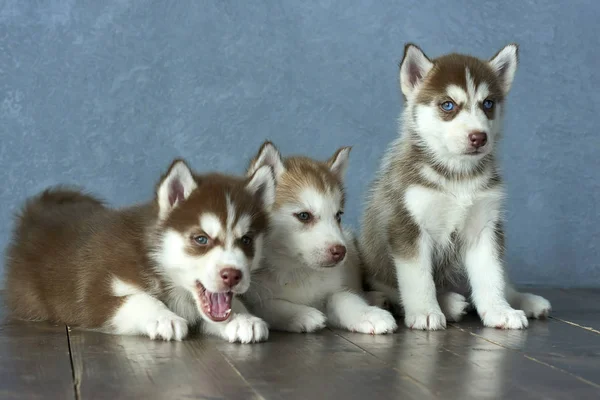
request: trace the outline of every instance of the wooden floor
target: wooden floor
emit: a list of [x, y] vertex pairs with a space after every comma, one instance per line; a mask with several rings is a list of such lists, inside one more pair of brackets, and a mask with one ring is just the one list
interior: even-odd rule
[[476, 317], [451, 325], [446, 331], [426, 333], [401, 329], [394, 335], [374, 336], [327, 330], [317, 334], [287, 334], [272, 332], [269, 342], [252, 345], [230, 344], [215, 338], [197, 337], [181, 342], [159, 342], [140, 337], [122, 337], [79, 331], [43, 323], [27, 323], [2, 319], [0, 326], [0, 399], [285, 399], [368, 399], [589, 399], [600, 398], [600, 290], [535, 290], [551, 300], [554, 310], [552, 318], [546, 321], [533, 321], [527, 331], [503, 331], [483, 328]]

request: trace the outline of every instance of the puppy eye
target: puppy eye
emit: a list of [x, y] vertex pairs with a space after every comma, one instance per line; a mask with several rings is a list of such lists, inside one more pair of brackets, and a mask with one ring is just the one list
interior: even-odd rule
[[293, 215], [300, 221], [305, 223], [310, 222], [313, 218], [312, 214], [308, 212], [304, 211]]
[[444, 101], [440, 106], [442, 109], [443, 110], [447, 112], [453, 111], [455, 108], [455, 104], [451, 101]]
[[196, 235], [198, 236], [194, 236], [193, 239], [195, 243], [201, 246], [205, 246], [208, 245], [209, 241], [209, 239], [207, 236], [201, 235]]
[[337, 212], [335, 218], [338, 223], [341, 223], [341, 218], [344, 213], [343, 211], [339, 211], [338, 214]]
[[483, 108], [486, 110], [491, 110], [494, 106], [494, 102], [492, 100], [486, 99], [483, 103]]
[[243, 235], [241, 239], [242, 244], [246, 246], [250, 246], [251, 245], [253, 241], [252, 238], [246, 235]]

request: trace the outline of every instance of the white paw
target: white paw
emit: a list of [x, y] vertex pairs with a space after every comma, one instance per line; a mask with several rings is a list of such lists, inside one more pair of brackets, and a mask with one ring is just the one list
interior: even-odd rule
[[152, 339], [160, 339], [168, 341], [173, 340], [180, 341], [188, 335], [188, 324], [186, 320], [171, 312], [165, 311], [157, 316], [156, 318], [148, 322], [146, 328], [147, 335]]
[[484, 326], [501, 329], [523, 329], [528, 327], [528, 321], [524, 311], [520, 310], [516, 310], [509, 307], [503, 307], [487, 310], [480, 313]]
[[394, 332], [397, 328], [397, 324], [394, 317], [389, 312], [377, 307], [369, 307], [369, 310], [363, 314], [358, 322], [349, 326], [349, 331], [371, 334], [382, 334]]
[[225, 338], [230, 342], [239, 342], [244, 344], [264, 341], [268, 339], [269, 331], [267, 323], [259, 318], [249, 314], [234, 314], [231, 319], [227, 324], [224, 331]]
[[308, 332], [306, 333], [313, 332], [323, 329], [326, 324], [326, 317], [323, 313], [318, 310], [314, 308], [309, 308], [307, 311], [297, 314], [289, 321], [289, 325], [286, 330], [293, 332]]
[[446, 292], [438, 296], [438, 301], [441, 309], [446, 318], [447, 321], [456, 322], [460, 321], [467, 312], [467, 310], [469, 303], [466, 298], [462, 295], [458, 293], [452, 292]]
[[377, 291], [368, 291], [364, 293], [364, 297], [368, 304], [371, 306], [387, 309], [389, 305], [387, 300], [387, 296], [383, 292]]
[[411, 329], [426, 330], [440, 330], [446, 328], [446, 319], [443, 313], [439, 310], [430, 310], [432, 311], [418, 312], [406, 312], [405, 319], [405, 325]]
[[551, 306], [550, 302], [546, 299], [540, 296], [528, 293], [522, 293], [521, 296], [520, 308], [523, 310], [528, 318], [534, 318], [538, 319], [543, 318], [547, 318], [551, 310]]

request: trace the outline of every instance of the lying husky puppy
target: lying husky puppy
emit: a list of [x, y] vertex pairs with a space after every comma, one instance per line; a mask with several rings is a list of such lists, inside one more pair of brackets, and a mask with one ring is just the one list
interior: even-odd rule
[[250, 310], [267, 321], [272, 329], [295, 332], [311, 332], [321, 329], [327, 325], [352, 331], [375, 334], [393, 332], [398, 326], [390, 313], [380, 308], [369, 305], [362, 290], [362, 282], [358, 254], [350, 235], [344, 232], [341, 225], [344, 203], [343, 178], [347, 165], [350, 148], [346, 147], [339, 149], [330, 160], [324, 163], [303, 157], [293, 157], [282, 159], [277, 149], [269, 142], [265, 142], [250, 166], [247, 174], [251, 176], [266, 165], [273, 167], [277, 183], [275, 204], [270, 213], [271, 226], [265, 240], [264, 257], [260, 268], [254, 272], [250, 289], [242, 298]]
[[468, 304], [463, 294], [455, 293], [457, 289], [470, 297], [485, 326], [519, 330], [528, 326], [527, 317], [544, 317], [550, 312], [550, 303], [540, 296], [517, 292], [508, 284], [504, 269], [504, 232], [501, 218], [504, 190], [496, 159], [506, 101], [517, 67], [517, 45], [508, 45], [489, 61], [458, 54], [447, 55], [431, 60], [416, 46], [408, 44], [400, 68], [400, 82], [405, 101], [400, 136], [389, 148], [373, 185], [363, 221], [361, 249], [371, 282], [376, 290], [384, 290], [404, 308], [406, 325], [411, 328], [432, 330], [445, 328], [447, 320], [459, 320]]
[[16, 317], [29, 320], [47, 320], [115, 334], [148, 336], [153, 339], [180, 340], [186, 337], [189, 325], [201, 324], [201, 331], [232, 341], [246, 343], [268, 339], [268, 328], [264, 321], [246, 313], [231, 313], [232, 296], [247, 291], [250, 283], [250, 273], [260, 258], [268, 220], [266, 211], [274, 201], [274, 176], [270, 167], [259, 168], [247, 179], [214, 174], [195, 177], [184, 161], [176, 160], [158, 183], [155, 199], [148, 203], [121, 209], [111, 209], [95, 198], [78, 191], [59, 188], [50, 189], [29, 200], [18, 218], [12, 241], [7, 252], [7, 273], [6, 280], [8, 305]]

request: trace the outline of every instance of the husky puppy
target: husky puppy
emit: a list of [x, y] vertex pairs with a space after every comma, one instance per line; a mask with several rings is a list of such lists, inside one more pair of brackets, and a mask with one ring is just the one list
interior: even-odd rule
[[[251, 163], [247, 172], [250, 177], [266, 165], [272, 167], [277, 181], [275, 203], [270, 212], [271, 225], [265, 241], [264, 256], [261, 267], [253, 273], [250, 289], [242, 298], [250, 310], [267, 321], [271, 329], [295, 332], [312, 332], [328, 326], [362, 333], [379, 334], [392, 332], [398, 327], [394, 318], [389, 312], [369, 304], [366, 296], [362, 291], [362, 280], [359, 257], [351, 236], [342, 229], [341, 220], [344, 208], [344, 193], [343, 180], [347, 165], [350, 147], [340, 148], [326, 163], [303, 157], [291, 157], [284, 159], [272, 143], [265, 142]], [[376, 301], [378, 297], [371, 292], [370, 301]]]
[[52, 188], [29, 200], [18, 217], [12, 241], [7, 250], [6, 281], [8, 306], [17, 318], [29, 320], [47, 320], [121, 335], [145, 335], [153, 339], [180, 340], [186, 337], [189, 325], [200, 325], [201, 331], [235, 342], [249, 343], [268, 339], [268, 327], [264, 321], [246, 313], [231, 313], [232, 296], [245, 292], [249, 287], [251, 270], [257, 266], [261, 256], [263, 237], [268, 227], [267, 209], [273, 204], [275, 195], [273, 170], [268, 166], [258, 169], [246, 179], [217, 174], [195, 175], [182, 160], [175, 160], [158, 182], [154, 201], [122, 209], [109, 209], [102, 201], [76, 190]]
[[527, 317], [539, 318], [547, 316], [552, 306], [543, 297], [515, 291], [508, 283], [504, 268], [504, 238], [502, 216], [504, 189], [496, 159], [506, 101], [517, 68], [518, 48], [516, 44], [506, 46], [488, 61], [465, 55], [451, 54], [430, 60], [416, 45], [407, 44], [400, 67], [400, 85], [405, 101], [398, 137], [388, 149], [372, 187], [364, 216], [360, 244], [371, 285], [377, 290], [384, 291], [404, 309], [406, 326], [416, 329], [434, 330], [446, 328], [446, 320], [457, 321], [464, 314], [469, 303], [463, 294], [469, 296], [485, 326], [509, 329], [522, 329], [528, 326]]

